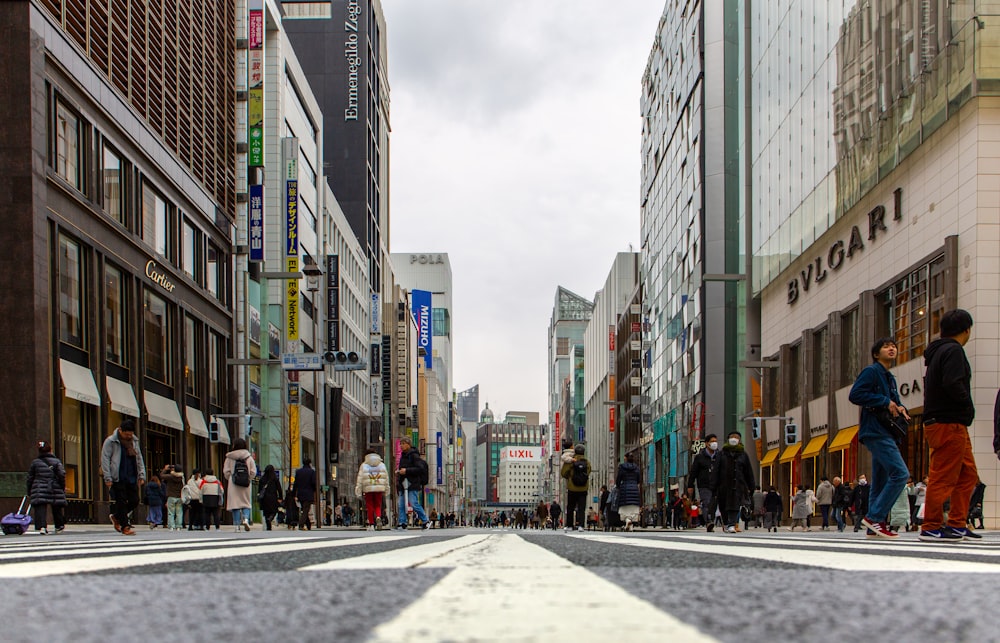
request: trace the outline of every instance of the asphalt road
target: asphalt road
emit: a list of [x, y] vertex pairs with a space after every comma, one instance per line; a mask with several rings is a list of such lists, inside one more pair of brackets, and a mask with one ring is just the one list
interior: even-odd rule
[[235, 533], [230, 529], [204, 533], [141, 530], [135, 537], [120, 536], [106, 527], [71, 527], [61, 535], [0, 537], [1, 614], [5, 641], [133, 641], [140, 638], [198, 641], [234, 640], [365, 641], [604, 641], [626, 636], [635, 641], [842, 641], [890, 638], [912, 641], [1000, 641], [993, 616], [1000, 607], [1000, 533], [987, 533], [983, 543], [950, 545], [918, 542], [910, 533], [891, 543], [848, 532], [712, 534], [655, 530], [625, 534], [460, 529], [369, 532], [339, 529]]

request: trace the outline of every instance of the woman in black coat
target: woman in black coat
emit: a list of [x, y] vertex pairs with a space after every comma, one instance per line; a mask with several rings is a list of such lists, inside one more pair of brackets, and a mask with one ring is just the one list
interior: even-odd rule
[[620, 519], [625, 520], [625, 531], [631, 531], [633, 524], [638, 521], [642, 501], [640, 484], [641, 473], [634, 461], [632, 452], [625, 455], [625, 461], [619, 466], [616, 474], [615, 483], [618, 491], [617, 502]]
[[277, 514], [279, 506], [281, 506], [283, 498], [283, 493], [281, 484], [274, 466], [269, 464], [265, 468], [259, 483], [258, 494], [259, 505], [264, 518], [265, 526], [265, 530], [272, 530], [272, 522]]
[[65, 489], [66, 471], [61, 461], [53, 455], [49, 443], [42, 441], [37, 443], [38, 457], [31, 462], [27, 477], [27, 493], [30, 497], [35, 514], [34, 519], [36, 530], [41, 534], [47, 534], [47, 509], [51, 505], [56, 533], [63, 531], [65, 525], [64, 508], [67, 504]]
[[777, 528], [781, 522], [781, 514], [783, 510], [783, 503], [780, 495], [777, 491], [776, 487], [771, 486], [764, 499], [764, 503], [765, 519], [764, 523], [769, 532], [771, 531], [778, 532]]
[[712, 488], [720, 510], [727, 533], [735, 533], [739, 518], [741, 507], [747, 503], [755, 484], [752, 466], [741, 442], [740, 432], [733, 431], [728, 434], [727, 443], [723, 447], [713, 472]]

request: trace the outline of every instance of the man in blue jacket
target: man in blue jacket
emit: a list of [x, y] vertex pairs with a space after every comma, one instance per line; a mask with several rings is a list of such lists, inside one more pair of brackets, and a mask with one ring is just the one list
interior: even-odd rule
[[852, 403], [861, 407], [859, 439], [870, 452], [872, 460], [871, 486], [867, 514], [861, 519], [870, 537], [897, 538], [898, 534], [890, 530], [886, 522], [890, 510], [904, 488], [909, 477], [909, 473], [895, 440], [887, 428], [880, 423], [876, 416], [878, 410], [887, 408], [894, 417], [900, 415], [909, 420], [906, 409], [901, 405], [894, 376], [888, 370], [897, 356], [897, 348], [893, 338], [881, 338], [874, 343], [871, 350], [873, 363], [863, 369], [850, 391], [849, 398]]

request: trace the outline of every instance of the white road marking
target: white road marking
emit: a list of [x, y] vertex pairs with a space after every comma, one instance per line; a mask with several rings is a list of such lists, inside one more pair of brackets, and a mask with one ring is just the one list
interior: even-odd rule
[[229, 545], [222, 543], [216, 548], [127, 555], [98, 556], [60, 560], [0, 564], [0, 578], [25, 578], [128, 568], [154, 564], [175, 563], [266, 554], [339, 547], [387, 541], [397, 541], [415, 537], [391, 535], [335, 540], [299, 540], [292, 548], [286, 543], [272, 543], [264, 540], [261, 544]]
[[[531, 544], [515, 534], [494, 534], [479, 542], [428, 561], [422, 568], [456, 568], [391, 620], [373, 630], [369, 641], [395, 643], [403, 639], [409, 642], [507, 640], [511, 641], [604, 640], [659, 640], [703, 642], [715, 640], [610, 582], [537, 545]], [[624, 620], [604, 617], [609, 612], [625, 615]]]
[[589, 540], [619, 545], [729, 556], [849, 571], [900, 572], [1000, 573], [1000, 565], [996, 564], [883, 554], [881, 548], [878, 552], [850, 553], [816, 550], [794, 549], [769, 549], [737, 545], [703, 544], [687, 541], [675, 541], [629, 538], [610, 536], [584, 536]]
[[230, 545], [241, 545], [245, 543], [270, 544], [282, 542], [309, 542], [301, 538], [283, 537], [263, 540], [251, 539], [229, 539], [221, 540], [212, 538], [192, 539], [180, 541], [144, 541], [126, 540], [122, 537], [113, 542], [92, 543], [78, 542], [57, 547], [44, 546], [28, 551], [21, 549], [15, 551], [7, 550], [0, 550], [0, 562], [28, 558], [45, 558], [86, 554], [98, 554], [143, 551], [151, 550], [156, 551], [183, 549], [196, 549], [200, 547], [222, 547]]
[[1000, 543], [994, 542], [982, 543], [965, 541], [958, 543], [928, 543], [912, 540], [867, 539], [863, 541], [831, 538], [804, 539], [786, 539], [771, 537], [744, 537], [722, 534], [714, 536], [706, 534], [679, 536], [686, 540], [694, 540], [718, 543], [722, 546], [730, 546], [737, 543], [779, 546], [825, 547], [860, 550], [875, 553], [883, 553], [888, 550], [906, 552], [918, 552], [922, 554], [933, 552], [955, 553], [991, 557], [1000, 557]]
[[334, 570], [381, 569], [395, 569], [410, 568], [430, 562], [435, 558], [459, 549], [473, 545], [489, 538], [488, 534], [464, 536], [457, 538], [400, 548], [395, 550], [366, 555], [307, 566], [299, 569], [303, 571]]

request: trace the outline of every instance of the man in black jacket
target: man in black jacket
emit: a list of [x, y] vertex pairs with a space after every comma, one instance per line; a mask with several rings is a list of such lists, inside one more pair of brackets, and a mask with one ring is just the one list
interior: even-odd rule
[[702, 449], [694, 458], [688, 475], [689, 485], [697, 488], [703, 520], [709, 533], [714, 530], [716, 506], [712, 490], [712, 483], [718, 450], [718, 440], [716, 434], [710, 434], [705, 437], [706, 448]]
[[398, 524], [397, 529], [407, 529], [407, 506], [412, 507], [421, 523], [423, 529], [429, 528], [429, 518], [419, 502], [418, 494], [423, 488], [427, 481], [427, 464], [413, 447], [411, 441], [403, 437], [400, 441], [402, 451], [396, 472], [397, 476], [397, 489], [399, 493], [398, 512]]
[[[971, 394], [971, 368], [963, 349], [970, 337], [973, 320], [968, 311], [957, 309], [944, 313], [940, 320], [941, 338], [931, 343], [925, 351], [924, 432], [931, 452], [924, 510], [925, 514], [919, 540], [931, 542], [958, 542], [964, 539], [980, 539], [980, 535], [967, 528], [965, 520], [968, 513], [969, 501], [979, 479], [968, 429], [974, 419], [975, 409]], [[951, 502], [948, 524], [943, 526], [943, 504], [950, 496]]]
[[[311, 524], [310, 512], [315, 499], [317, 488], [317, 479], [315, 471], [311, 466], [311, 459], [307, 457], [303, 459], [303, 466], [296, 471], [293, 486], [293, 491], [300, 506], [299, 530], [311, 530]], [[322, 523], [317, 516], [317, 528]]]

